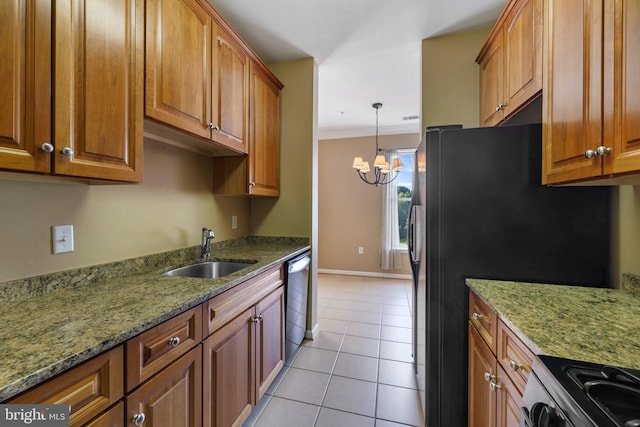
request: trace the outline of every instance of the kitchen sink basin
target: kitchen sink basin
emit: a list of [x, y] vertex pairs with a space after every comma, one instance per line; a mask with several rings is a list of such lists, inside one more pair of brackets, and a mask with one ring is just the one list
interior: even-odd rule
[[254, 263], [238, 262], [216, 261], [208, 261], [181, 267], [163, 273], [164, 276], [190, 277], [199, 278], [205, 278], [209, 279], [223, 277], [230, 274], [252, 265]]

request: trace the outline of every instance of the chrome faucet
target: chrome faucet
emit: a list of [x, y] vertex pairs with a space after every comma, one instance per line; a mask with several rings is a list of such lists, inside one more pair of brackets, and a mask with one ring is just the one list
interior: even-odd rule
[[202, 243], [201, 254], [202, 258], [208, 259], [210, 256], [211, 240], [215, 238], [215, 234], [213, 230], [203, 227], [202, 230]]

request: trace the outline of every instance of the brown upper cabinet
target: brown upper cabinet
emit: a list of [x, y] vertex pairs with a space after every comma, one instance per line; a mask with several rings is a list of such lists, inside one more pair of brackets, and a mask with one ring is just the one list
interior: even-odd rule
[[543, 112], [543, 183], [554, 184], [589, 180], [589, 183], [604, 184], [640, 183], [640, 113], [640, 63], [637, 59], [637, 53], [640, 48], [640, 3], [632, 0], [621, 0], [584, 2], [577, 0], [545, 0], [545, 60]]
[[[213, 9], [194, 0], [149, 0], [147, 4], [146, 78], [145, 115], [157, 121], [217, 143], [238, 153], [247, 153], [248, 131], [249, 59], [241, 41], [230, 33]], [[220, 21], [214, 20], [213, 16], [218, 17]]]
[[249, 151], [247, 157], [219, 157], [214, 159], [214, 193], [232, 195], [270, 196], [275, 197], [279, 196], [280, 182], [280, 93], [283, 86], [272, 73], [255, 61], [251, 61], [250, 68], [250, 112]]
[[49, 1], [33, 0], [11, 0], [0, 4], [0, 53], [9, 66], [0, 67], [0, 93], [8, 94], [0, 108], [0, 168], [13, 171], [36, 172], [94, 179], [139, 182], [142, 175], [142, 116], [144, 27], [144, 0], [99, 0], [88, 2], [73, 1], [57, 3], [53, 10]]
[[535, 99], [540, 96], [542, 87], [542, 0], [512, 0], [506, 6], [476, 59], [480, 67], [480, 126], [494, 126], [510, 118]]

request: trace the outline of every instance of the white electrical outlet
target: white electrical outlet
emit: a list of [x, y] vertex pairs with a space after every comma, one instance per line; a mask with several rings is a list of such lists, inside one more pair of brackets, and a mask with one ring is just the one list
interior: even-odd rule
[[65, 225], [61, 226], [52, 226], [52, 240], [53, 254], [65, 253], [74, 251], [74, 246], [73, 225]]
[[237, 229], [238, 225], [237, 220], [237, 216], [233, 215], [235, 216], [232, 216], [232, 225], [231, 223], [232, 229]]
[[362, 247], [358, 247], [358, 253], [359, 255], [363, 255], [364, 253], [364, 248]]

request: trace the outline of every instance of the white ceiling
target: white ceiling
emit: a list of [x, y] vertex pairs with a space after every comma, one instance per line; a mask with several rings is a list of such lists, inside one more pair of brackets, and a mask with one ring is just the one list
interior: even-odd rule
[[370, 135], [375, 132], [375, 110], [371, 107], [374, 102], [384, 103], [379, 112], [380, 134], [419, 132], [419, 120], [402, 120], [407, 116], [420, 116], [420, 97], [421, 41], [426, 38], [471, 29], [491, 27], [508, 0], [209, 0], [266, 63], [276, 63], [311, 57], [318, 63], [318, 133], [320, 139]]

